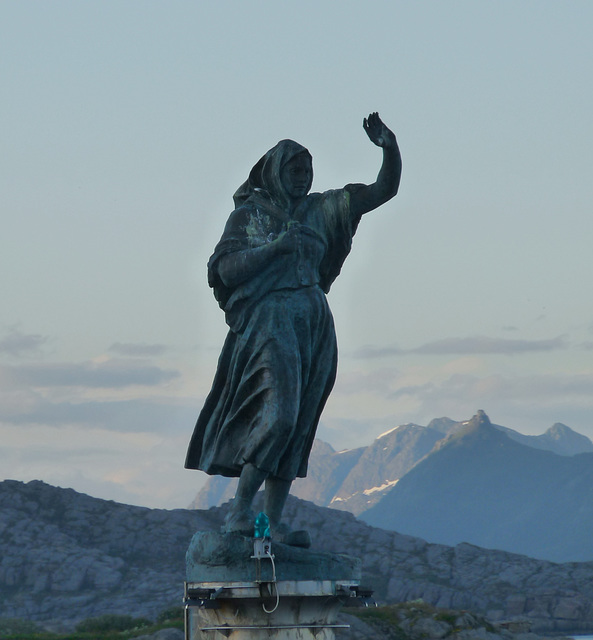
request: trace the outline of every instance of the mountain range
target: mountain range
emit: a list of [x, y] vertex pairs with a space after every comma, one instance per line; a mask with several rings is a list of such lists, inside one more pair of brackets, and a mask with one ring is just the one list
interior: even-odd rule
[[[593, 560], [593, 539], [589, 534], [593, 527], [593, 442], [564, 424], [556, 423], [540, 436], [527, 436], [505, 426], [493, 424], [482, 410], [470, 420], [457, 422], [445, 417], [431, 421], [428, 426], [406, 424], [387, 431], [366, 447], [338, 452], [322, 441], [316, 441], [311, 455], [308, 476], [293, 483], [293, 494], [322, 506], [348, 511], [375, 526], [423, 538], [431, 542], [454, 545], [463, 542], [514, 552], [558, 562]], [[210, 479], [190, 507], [207, 508], [231, 499], [236, 485], [232, 479], [216, 477]]]

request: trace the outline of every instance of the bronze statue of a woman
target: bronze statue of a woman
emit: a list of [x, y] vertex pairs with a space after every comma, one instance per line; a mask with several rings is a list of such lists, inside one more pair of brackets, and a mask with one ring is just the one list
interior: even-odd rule
[[200, 469], [209, 474], [240, 477], [237, 490], [222, 531], [253, 535], [254, 518], [250, 505], [265, 480], [264, 510], [269, 518], [273, 537], [282, 542], [306, 546], [302, 532], [290, 532], [280, 519], [293, 479], [304, 477], [319, 418], [336, 378], [337, 348], [333, 321], [326, 296], [349, 251], [361, 216], [385, 203], [397, 193], [401, 174], [401, 159], [395, 136], [375, 112], [362, 122], [370, 141], [383, 149], [383, 164], [373, 185], [350, 184], [341, 189], [309, 194], [313, 175], [311, 155], [306, 148], [291, 140], [282, 140], [256, 163], [244, 184], [234, 193], [235, 209], [230, 215], [222, 237], [208, 263], [208, 279], [230, 328], [220, 356], [212, 388], [199, 417], [188, 450], [185, 468]]

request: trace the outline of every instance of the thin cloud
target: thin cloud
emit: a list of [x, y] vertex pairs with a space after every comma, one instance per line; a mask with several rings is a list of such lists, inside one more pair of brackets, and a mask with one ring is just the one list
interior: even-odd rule
[[451, 338], [430, 342], [412, 349], [402, 349], [396, 346], [383, 347], [381, 348], [368, 345], [354, 352], [353, 356], [358, 359], [370, 359], [395, 355], [415, 354], [426, 355], [480, 355], [493, 354], [510, 355], [531, 352], [546, 352], [567, 348], [566, 338], [562, 336], [546, 340], [532, 340], [493, 338], [482, 336], [475, 336], [463, 338]]
[[4, 338], [0, 339], [0, 353], [15, 357], [20, 357], [39, 353], [43, 345], [47, 343], [49, 337], [38, 334], [25, 334], [17, 329], [13, 328]]
[[431, 342], [412, 350], [411, 353], [434, 355], [456, 355], [479, 354], [500, 354], [511, 355], [516, 353], [535, 352], [546, 352], [559, 349], [565, 349], [567, 346], [565, 338], [561, 336], [553, 339], [545, 340], [531, 340], [490, 338], [483, 336], [464, 338], [452, 338]]
[[395, 384], [397, 384], [401, 376], [401, 372], [397, 369], [393, 368], [383, 368], [375, 371], [365, 372], [356, 371], [341, 373], [339, 377], [333, 393], [347, 395], [357, 394], [367, 392], [382, 395], [388, 395]]
[[437, 388], [435, 384], [431, 382], [427, 382], [420, 385], [406, 385], [399, 388], [389, 394], [389, 397], [393, 399], [398, 399], [405, 396], [422, 396], [434, 393]]
[[411, 352], [408, 350], [404, 350], [396, 346], [378, 347], [370, 345], [366, 345], [353, 352], [353, 357], [357, 359], [372, 359], [405, 354]]
[[499, 405], [502, 397], [506, 406], [520, 405], [533, 406], [551, 406], [557, 404], [561, 406], [570, 403], [584, 407], [593, 407], [593, 374], [577, 374], [573, 375], [555, 374], [524, 376], [512, 376], [492, 375], [483, 377], [463, 374], [456, 374], [440, 382], [433, 382], [403, 387], [393, 392], [390, 397], [396, 400], [402, 396], [413, 396], [425, 407], [435, 407], [435, 415], [439, 412], [436, 408], [448, 402], [465, 404], [469, 399], [472, 406], [488, 406]]
[[100, 363], [91, 362], [75, 363], [37, 363], [29, 365], [17, 365], [0, 367], [0, 378], [14, 385], [24, 385], [32, 387], [75, 387], [98, 388], [123, 388], [136, 385], [147, 386], [153, 386], [168, 382], [179, 377], [181, 372], [174, 370], [168, 370], [155, 366], [139, 365], [135, 363], [121, 360], [110, 360]]
[[438, 416], [446, 416], [456, 419], [465, 419], [474, 414], [477, 408], [482, 407], [496, 422], [525, 432], [525, 428], [536, 429], [547, 428], [555, 422], [562, 422], [593, 438], [591, 419], [593, 408], [593, 374], [560, 374], [514, 376], [510, 375], [492, 375], [456, 374], [443, 379], [402, 385], [385, 398], [385, 410], [393, 403], [392, 414], [396, 416], [399, 423], [408, 421], [423, 424]]
[[18, 425], [42, 425], [52, 427], [60, 427], [66, 425], [74, 425], [84, 428], [99, 428], [122, 433], [134, 433], [145, 432], [167, 434], [181, 430], [191, 434], [199, 408], [198, 404], [184, 404], [171, 399], [157, 401], [146, 399], [134, 399], [118, 401], [110, 401], [54, 402], [38, 396], [33, 402], [30, 397], [28, 402], [20, 406], [0, 406], [0, 422]]
[[108, 351], [116, 353], [123, 356], [132, 357], [157, 357], [162, 355], [169, 350], [168, 346], [161, 344], [129, 343], [116, 342], [109, 347]]

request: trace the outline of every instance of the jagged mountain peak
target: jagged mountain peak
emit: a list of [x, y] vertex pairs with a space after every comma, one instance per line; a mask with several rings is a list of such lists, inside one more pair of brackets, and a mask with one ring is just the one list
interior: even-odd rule
[[379, 440], [381, 440], [398, 432], [408, 431], [413, 430], [424, 429], [426, 428], [414, 423], [407, 423], [405, 424], [399, 425], [386, 431], [381, 434], [375, 439], [375, 443]]
[[453, 435], [458, 435], [462, 433], [466, 433], [477, 430], [476, 429], [492, 427], [492, 424], [488, 416], [484, 411], [480, 409], [474, 415], [470, 420], [461, 423], [460, 428], [455, 431]]
[[[320, 454], [332, 454], [336, 453], [335, 449], [328, 443], [320, 439], [315, 439], [313, 445], [313, 450]], [[348, 450], [344, 450], [337, 453], [343, 453]]]
[[566, 425], [562, 423], [557, 422], [545, 432], [556, 438], [575, 433], [572, 429]]
[[484, 424], [491, 425], [491, 422], [489, 418], [485, 412], [481, 409], [479, 409], [475, 415], [474, 415], [470, 421], [470, 422], [474, 422], [480, 424], [480, 425]]
[[488, 441], [510, 442], [509, 438], [492, 424], [487, 414], [482, 410], [478, 410], [476, 414], [469, 420], [461, 423], [459, 427], [451, 432], [437, 443], [429, 456], [450, 445], [466, 444], [472, 440], [478, 439]]
[[428, 425], [428, 428], [434, 429], [444, 434], [448, 434], [454, 429], [459, 427], [460, 423], [451, 419], [447, 417], [442, 417], [440, 418], [436, 418], [430, 421]]
[[540, 435], [525, 435], [507, 427], [496, 425], [492, 425], [497, 429], [504, 433], [510, 438], [515, 441], [533, 448], [549, 451], [562, 456], [572, 456], [583, 453], [588, 453], [593, 452], [593, 442], [587, 437], [574, 431], [569, 427], [562, 423], [556, 423], [544, 433]]
[[565, 455], [573, 455], [585, 452], [593, 452], [593, 442], [585, 436], [576, 432], [565, 424], [557, 422], [551, 427], [541, 436], [542, 440], [546, 441], [550, 444], [550, 448], [556, 449], [556, 452]]

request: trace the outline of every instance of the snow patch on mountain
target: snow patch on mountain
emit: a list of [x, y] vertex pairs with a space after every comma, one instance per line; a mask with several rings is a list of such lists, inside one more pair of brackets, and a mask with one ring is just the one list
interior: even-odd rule
[[387, 481], [381, 485], [363, 491], [363, 495], [369, 495], [374, 493], [383, 491], [394, 486], [398, 483], [399, 479], [396, 479], [391, 481]]

